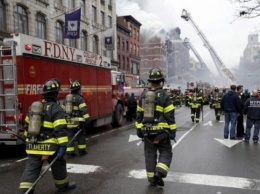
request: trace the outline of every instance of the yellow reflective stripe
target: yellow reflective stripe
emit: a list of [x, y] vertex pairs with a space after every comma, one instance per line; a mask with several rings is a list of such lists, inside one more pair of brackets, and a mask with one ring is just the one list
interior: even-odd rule
[[28, 134], [28, 133], [25, 129], [23, 136], [24, 135], [26, 138]]
[[26, 150], [27, 155], [28, 154], [39, 155], [52, 155], [56, 152], [54, 151], [46, 151], [32, 150]]
[[86, 114], [82, 116], [85, 118], [85, 119], [90, 117], [89, 114]]
[[61, 137], [57, 138], [59, 144], [67, 143], [68, 141], [68, 137], [66, 135], [65, 137]]
[[68, 123], [67, 128], [74, 128], [78, 127], [78, 124], [73, 124], [75, 125], [71, 124], [69, 124]]
[[164, 164], [159, 162], [160, 163], [157, 163], [156, 167], [161, 168], [167, 172], [168, 172], [169, 168], [168, 166]]
[[73, 147], [67, 147], [66, 151], [68, 152], [72, 152], [76, 149]]
[[155, 127], [157, 126], [160, 127], [165, 128], [169, 128], [169, 127], [168, 123], [162, 122], [158, 123]]
[[25, 118], [25, 122], [29, 123], [29, 117], [27, 115]]
[[55, 121], [54, 120], [53, 126], [56, 127], [60, 125], [66, 125], [67, 123], [65, 118], [63, 119], [59, 119]]
[[150, 178], [154, 177], [154, 172], [147, 172], [147, 177]]
[[145, 110], [143, 108], [138, 105], [137, 108], [138, 113], [139, 112], [143, 112]]
[[21, 182], [19, 188], [22, 189], [26, 189], [30, 188], [33, 184], [34, 183], [28, 182]]
[[69, 180], [67, 176], [65, 179], [61, 180], [54, 180], [55, 184], [60, 185], [62, 185], [68, 182]]
[[82, 149], [86, 148], [86, 145], [78, 145], [79, 150], [80, 149]]
[[174, 106], [172, 104], [170, 105], [166, 107], [165, 107], [163, 112], [166, 113], [170, 112], [170, 111], [174, 110]]
[[156, 105], [156, 111], [163, 112], [163, 107], [158, 105]]
[[138, 128], [142, 128], [143, 126], [143, 124], [141, 123], [135, 122], [135, 127]]
[[84, 107], [86, 107], [86, 103], [83, 103], [79, 105], [79, 107], [80, 109]]
[[58, 144], [58, 142], [56, 138], [52, 138], [42, 141], [37, 141], [37, 143], [51, 143]]
[[85, 119], [81, 117], [74, 117], [69, 120], [73, 121], [85, 121]]
[[44, 121], [43, 124], [44, 127], [49, 128], [54, 128], [53, 123], [48, 121]]
[[176, 124], [172, 124], [170, 125], [169, 126], [170, 130], [174, 130], [178, 127], [177, 126]]
[[73, 106], [73, 110], [79, 110], [78, 106]]

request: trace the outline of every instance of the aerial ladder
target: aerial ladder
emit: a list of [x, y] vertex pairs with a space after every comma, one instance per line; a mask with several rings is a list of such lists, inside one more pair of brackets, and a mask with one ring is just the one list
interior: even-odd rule
[[186, 11], [188, 10], [183, 9], [182, 13], [181, 18], [185, 19], [186, 21], [190, 21], [198, 33], [198, 34], [202, 40], [206, 48], [208, 49], [211, 56], [220, 75], [229, 85], [234, 84], [236, 84], [236, 82], [235, 78], [231, 72], [225, 65], [220, 58], [203, 33], [199, 28], [192, 18], [189, 12]]
[[207, 72], [210, 72], [210, 76], [213, 82], [215, 82], [215, 79], [212, 78], [211, 73], [211, 72], [204, 61], [199, 54], [193, 45], [189, 40], [187, 37], [184, 39], [184, 43], [188, 46], [186, 47], [190, 48], [200, 63], [201, 67], [202, 68], [207, 70]]

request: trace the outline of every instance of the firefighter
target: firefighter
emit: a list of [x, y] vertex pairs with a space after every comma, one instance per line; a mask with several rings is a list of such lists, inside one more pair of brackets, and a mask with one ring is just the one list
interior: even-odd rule
[[[65, 101], [63, 105], [63, 109], [65, 110], [68, 121], [68, 136], [70, 141], [73, 137], [78, 131], [78, 130], [83, 129], [79, 134], [77, 137], [77, 143], [79, 155], [82, 155], [87, 154], [86, 147], [86, 142], [85, 127], [88, 122], [89, 122], [89, 116], [86, 103], [84, 98], [81, 94], [81, 84], [80, 82], [76, 80], [71, 83], [70, 88], [71, 93], [67, 96]], [[67, 155], [70, 157], [74, 157], [76, 156], [74, 143], [71, 144], [71, 145], [67, 147]], [[70, 112], [66, 111], [66, 106], [70, 105], [69, 104], [68, 101], [67, 97], [70, 95], [72, 108]]]
[[180, 90], [176, 90], [175, 101], [175, 105], [179, 107], [181, 107], [181, 101]]
[[191, 110], [191, 118], [192, 122], [194, 122], [194, 118], [196, 123], [199, 123], [200, 117], [200, 113], [202, 108], [203, 102], [203, 97], [197, 93], [199, 92], [195, 90], [193, 94], [190, 96], [189, 103]]
[[219, 89], [216, 87], [214, 90], [214, 92], [212, 98], [212, 107], [214, 108], [215, 112], [215, 116], [217, 121], [221, 120], [220, 119], [221, 113], [221, 111], [222, 113], [220, 104], [222, 96], [219, 92]]
[[[21, 178], [20, 186], [19, 187], [20, 193], [26, 193], [37, 179], [39, 177], [44, 160], [47, 160], [50, 164], [58, 154], [58, 158], [51, 167], [52, 173], [54, 179], [55, 185], [58, 189], [58, 192], [62, 192], [76, 188], [76, 184], [73, 182], [69, 182], [69, 180], [66, 168], [66, 162], [63, 157], [66, 152], [66, 144], [68, 143], [68, 139], [66, 131], [67, 129], [67, 124], [64, 112], [57, 102], [58, 96], [60, 89], [60, 87], [56, 80], [51, 79], [44, 83], [42, 94], [43, 96], [43, 101], [34, 102], [31, 106], [29, 111], [25, 119], [25, 128], [26, 146], [26, 150], [28, 157], [27, 163]], [[30, 193], [34, 193], [34, 187], [30, 192]]]
[[[176, 133], [176, 128], [174, 112], [174, 107], [169, 97], [166, 92], [162, 90], [162, 86], [164, 82], [164, 78], [162, 73], [160, 69], [156, 68], [152, 68], [149, 73], [148, 81], [151, 87], [147, 90], [143, 92], [140, 98], [137, 109], [137, 115], [136, 119], [135, 126], [137, 130], [137, 136], [143, 139], [144, 143], [144, 146], [146, 169], [148, 181], [151, 186], [164, 186], [163, 178], [166, 177], [169, 170], [172, 159], [172, 152], [171, 139], [175, 139]], [[157, 157], [157, 151], [159, 151], [159, 157]]]
[[189, 107], [189, 99], [190, 97], [188, 89], [186, 92], [185, 90], [185, 106], [188, 107]]

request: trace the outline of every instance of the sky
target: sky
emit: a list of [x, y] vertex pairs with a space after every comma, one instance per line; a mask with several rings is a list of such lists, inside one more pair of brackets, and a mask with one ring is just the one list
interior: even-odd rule
[[[232, 70], [238, 66], [244, 50], [246, 48], [249, 34], [257, 34], [260, 29], [260, 18], [250, 19], [242, 19], [238, 17], [239, 13], [239, 5], [235, 3], [231, 3], [230, 0], [116, 0], [116, 8], [117, 16], [130, 15], [132, 16], [142, 24], [141, 29], [153, 29], [151, 28], [158, 29], [163, 28], [167, 30], [177, 27], [181, 28], [181, 33], [180, 37], [183, 39], [187, 37], [211, 71], [214, 73], [218, 72], [207, 48], [203, 44], [202, 40], [193, 26], [190, 22], [188, 22], [181, 18], [181, 14], [183, 9], [187, 10], [190, 13], [191, 17], [200, 29], [223, 62], [226, 67]], [[195, 57], [190, 50], [191, 56]]]

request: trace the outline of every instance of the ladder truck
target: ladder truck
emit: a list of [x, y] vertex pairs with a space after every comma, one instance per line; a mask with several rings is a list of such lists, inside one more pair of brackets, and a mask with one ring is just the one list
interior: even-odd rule
[[230, 85], [232, 84], [236, 84], [236, 82], [235, 78], [231, 72], [225, 65], [220, 58], [214, 49], [196, 23], [195, 23], [190, 14], [187, 10], [183, 9], [181, 17], [182, 18], [186, 21], [190, 21], [194, 28], [195, 28], [207, 49], [208, 49], [211, 56], [219, 73], [221, 76], [225, 81], [227, 83]]
[[216, 84], [215, 81], [215, 79], [213, 79], [213, 76], [210, 70], [207, 66], [203, 59], [202, 58], [193, 45], [187, 37], [184, 39], [184, 43], [189, 47], [187, 48], [190, 48], [195, 55], [198, 60], [199, 60], [201, 67], [202, 68], [207, 70], [208, 73], [209, 71], [209, 76], [214, 84]]

